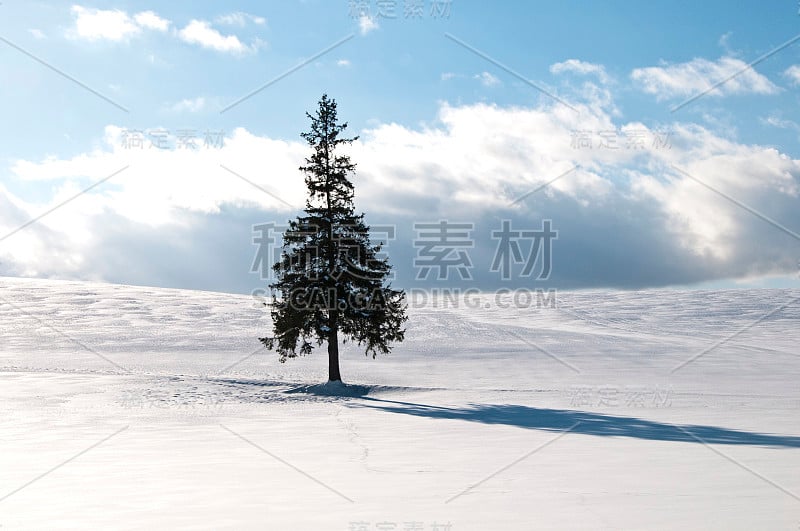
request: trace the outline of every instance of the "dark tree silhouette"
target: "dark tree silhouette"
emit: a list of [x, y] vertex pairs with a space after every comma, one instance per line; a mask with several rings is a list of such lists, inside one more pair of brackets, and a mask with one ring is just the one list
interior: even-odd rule
[[345, 342], [350, 339], [365, 347], [365, 354], [389, 353], [393, 342], [403, 341], [404, 335], [403, 323], [407, 320], [404, 292], [391, 288], [388, 278], [391, 268], [386, 258], [378, 258], [382, 246], [370, 244], [369, 228], [364, 222], [364, 214], [354, 214], [354, 186], [347, 176], [356, 170], [348, 155], [338, 154], [338, 148], [357, 139], [341, 137], [348, 123], [338, 123], [336, 101], [323, 95], [314, 115], [306, 113], [311, 120], [311, 130], [302, 135], [314, 152], [300, 169], [305, 174], [308, 196], [303, 215], [290, 222], [284, 235], [281, 259], [273, 266], [277, 280], [269, 286], [274, 289], [272, 301], [273, 336], [260, 338], [267, 348], [278, 351], [281, 360], [311, 353], [314, 341], [318, 346], [327, 341], [329, 361], [329, 381], [340, 381], [338, 338], [341, 333]]

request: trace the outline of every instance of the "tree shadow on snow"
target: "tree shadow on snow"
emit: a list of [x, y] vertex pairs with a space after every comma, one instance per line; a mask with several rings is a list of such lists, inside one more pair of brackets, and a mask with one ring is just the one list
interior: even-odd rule
[[283, 392], [290, 394], [299, 394], [320, 396], [354, 398], [363, 398], [373, 389], [369, 386], [350, 384], [346, 384], [339, 382], [327, 382], [318, 384], [302, 385], [291, 388]]
[[430, 391], [438, 388], [409, 387], [378, 385], [366, 385], [336, 382], [329, 382], [310, 384], [294, 381], [272, 380], [268, 379], [222, 378], [207, 378], [207, 382], [226, 389], [240, 397], [243, 401], [258, 402], [285, 401], [290, 399], [319, 401], [346, 400], [384, 393], [392, 392]]
[[712, 426], [694, 425], [677, 425], [653, 421], [640, 418], [604, 414], [584, 411], [541, 408], [518, 405], [475, 404], [462, 408], [454, 408], [362, 397], [362, 401], [358, 406], [394, 413], [440, 419], [460, 420], [490, 424], [514, 426], [522, 428], [556, 432], [565, 432], [598, 436], [635, 438], [649, 440], [687, 442], [705, 444], [752, 445], [756, 446], [800, 448], [800, 437], [743, 431]]

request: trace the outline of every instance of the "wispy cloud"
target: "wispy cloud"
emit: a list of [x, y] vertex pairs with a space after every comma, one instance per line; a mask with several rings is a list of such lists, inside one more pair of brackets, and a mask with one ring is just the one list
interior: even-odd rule
[[720, 84], [707, 94], [714, 96], [722, 96], [734, 94], [774, 94], [781, 90], [767, 78], [757, 72], [743, 61], [732, 57], [723, 57], [714, 62], [700, 57], [684, 63], [634, 69], [631, 74], [632, 80], [637, 83], [644, 92], [655, 95], [658, 100], [691, 95], [707, 91], [716, 84]]
[[767, 125], [783, 129], [788, 129], [800, 132], [800, 125], [795, 122], [791, 120], [785, 119], [773, 114], [765, 118], [761, 118], [761, 122]]
[[793, 85], [800, 85], [800, 65], [793, 65], [786, 69], [783, 74], [791, 81]]
[[379, 28], [378, 24], [373, 17], [365, 13], [362, 13], [358, 20], [359, 28], [361, 35], [365, 35]]
[[479, 80], [483, 86], [488, 87], [493, 87], [498, 85], [501, 83], [499, 79], [490, 73], [485, 71], [477, 74], [472, 78]]
[[34, 28], [28, 30], [31, 35], [35, 38], [40, 40], [45, 39], [46, 39], [46, 35], [39, 29]]
[[723, 48], [730, 56], [731, 50], [729, 43], [731, 37], [733, 33], [732, 32], [728, 32], [720, 36], [718, 42], [719, 46]]
[[145, 28], [161, 31], [166, 31], [170, 25], [170, 21], [159, 16], [154, 11], [144, 11], [133, 16], [136, 23]]
[[214, 20], [219, 24], [234, 25], [242, 27], [246, 26], [250, 22], [257, 25], [266, 25], [266, 18], [261, 16], [251, 14], [245, 12], [238, 11], [222, 15], [221, 15]]
[[341, 59], [336, 62], [337, 66], [343, 67], [347, 67], [351, 66], [351, 62], [347, 59]]
[[207, 104], [206, 98], [201, 96], [201, 97], [183, 99], [169, 106], [169, 110], [173, 112], [185, 112], [196, 113], [206, 108]]
[[609, 78], [603, 65], [587, 62], [576, 59], [568, 59], [568, 60], [551, 65], [549, 69], [552, 74], [572, 73], [582, 75], [595, 75], [603, 83], [607, 83]]
[[240, 54], [253, 51], [254, 47], [249, 46], [240, 41], [238, 37], [234, 35], [224, 35], [212, 27], [210, 23], [206, 21], [194, 19], [177, 33], [179, 38], [185, 42], [198, 45], [205, 48], [225, 53]]

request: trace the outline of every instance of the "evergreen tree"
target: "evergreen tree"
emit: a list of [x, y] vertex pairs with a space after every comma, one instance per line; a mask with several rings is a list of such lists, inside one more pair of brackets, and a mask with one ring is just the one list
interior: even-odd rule
[[344, 342], [350, 339], [365, 347], [365, 354], [389, 353], [391, 349], [390, 343], [403, 341], [406, 304], [404, 292], [392, 289], [387, 281], [391, 268], [387, 259], [378, 257], [382, 245], [370, 244], [369, 228], [364, 222], [364, 214], [356, 214], [354, 210], [354, 186], [347, 176], [356, 169], [349, 156], [338, 153], [338, 148], [357, 139], [342, 137], [348, 123], [338, 123], [336, 102], [323, 94], [315, 114], [305, 113], [311, 119], [311, 130], [302, 135], [314, 152], [300, 169], [304, 174], [308, 192], [304, 214], [291, 221], [284, 235], [281, 259], [273, 266], [277, 280], [269, 286], [282, 295], [273, 294], [271, 311], [274, 336], [259, 338], [268, 349], [276, 349], [281, 360], [311, 353], [314, 341], [318, 346], [327, 341], [329, 362], [329, 381], [340, 381], [338, 338], [341, 333]]

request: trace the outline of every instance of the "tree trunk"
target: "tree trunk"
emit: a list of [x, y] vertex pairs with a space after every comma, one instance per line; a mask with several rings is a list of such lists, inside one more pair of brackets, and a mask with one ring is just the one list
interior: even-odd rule
[[329, 381], [341, 381], [341, 377], [339, 367], [338, 336], [338, 312], [335, 310], [331, 312], [329, 323], [330, 331], [328, 339], [329, 373]]

